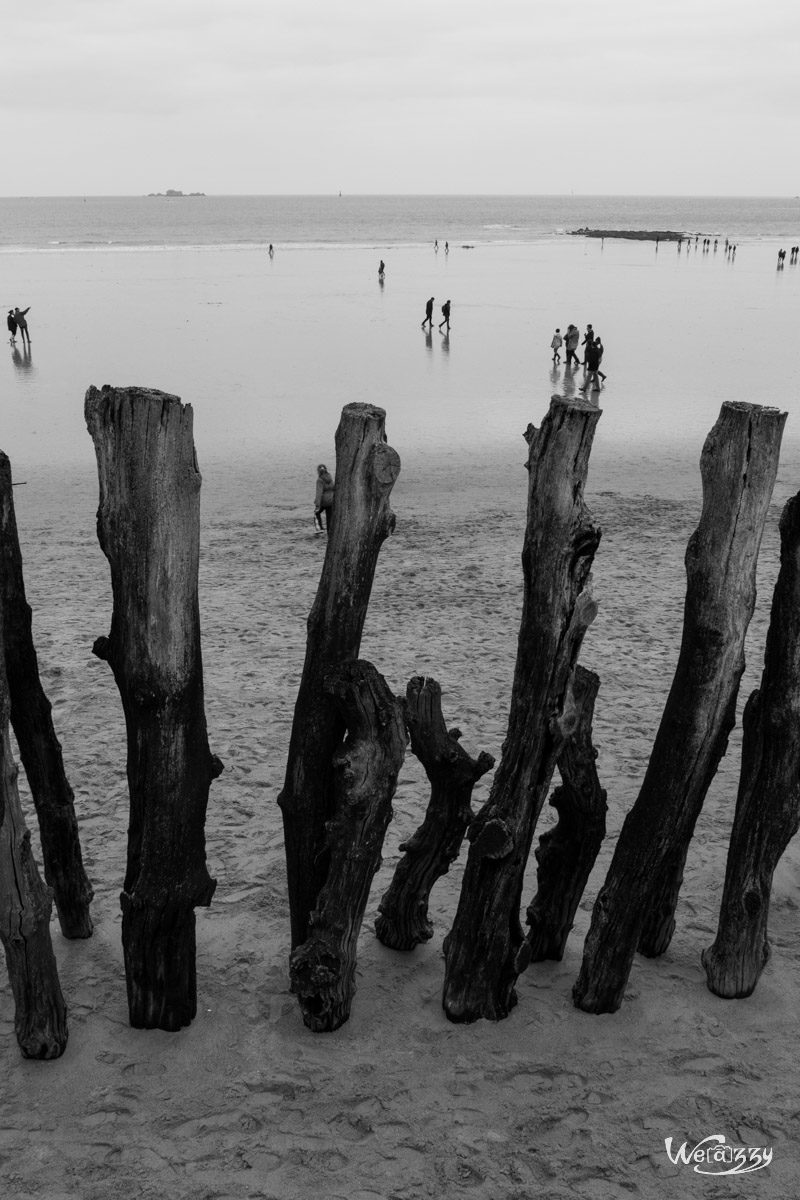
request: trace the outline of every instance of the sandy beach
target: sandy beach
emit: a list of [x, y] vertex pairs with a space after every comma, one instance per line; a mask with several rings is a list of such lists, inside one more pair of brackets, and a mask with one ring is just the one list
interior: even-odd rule
[[[80, 943], [52, 934], [71, 1025], [68, 1051], [55, 1063], [27, 1063], [18, 1056], [8, 980], [0, 977], [0, 1168], [14, 1200], [106, 1200], [111, 1196], [196, 1200], [393, 1200], [470, 1195], [478, 1200], [793, 1195], [800, 1178], [795, 1029], [800, 960], [796, 939], [800, 850], [793, 842], [775, 874], [770, 921], [772, 957], [752, 998], [725, 1002], [708, 992], [699, 953], [713, 941], [739, 773], [739, 725], [709, 794], [689, 854], [673, 943], [660, 960], [636, 959], [624, 1007], [614, 1016], [588, 1017], [571, 1004], [589, 917], [623, 819], [636, 797], [677, 659], [685, 584], [683, 550], [699, 516], [699, 451], [724, 399], [777, 405], [789, 412], [782, 463], [759, 565], [759, 592], [738, 708], [758, 683], [777, 561], [779, 508], [800, 486], [800, 368], [792, 358], [800, 268], [777, 275], [767, 242], [740, 249], [736, 265], [637, 242], [600, 245], [572, 239], [520, 247], [454, 247], [448, 257], [413, 247], [388, 257], [386, 287], [378, 289], [376, 250], [279, 250], [272, 262], [253, 249], [5, 255], [9, 292], [31, 307], [31, 359], [9, 354], [2, 370], [5, 450], [20, 485], [14, 493], [36, 646], [79, 815], [86, 867], [95, 888], [93, 938]], [[561, 963], [533, 965], [519, 980], [519, 1005], [505, 1022], [452, 1026], [441, 1011], [442, 945], [457, 904], [462, 861], [433, 890], [434, 940], [411, 954], [394, 954], [377, 943], [371, 926], [403, 841], [422, 820], [429, 787], [409, 752], [359, 944], [358, 990], [350, 1021], [334, 1035], [310, 1034], [288, 989], [289, 928], [282, 827], [278, 805], [308, 617], [325, 549], [310, 519], [316, 463], [334, 464], [333, 437], [342, 405], [355, 399], [381, 404], [403, 468], [392, 498], [398, 528], [381, 552], [362, 650], [399, 694], [412, 674], [433, 674], [443, 686], [445, 718], [462, 729], [465, 748], [499, 755], [505, 733], [522, 598], [520, 556], [525, 519], [525, 426], [542, 421], [552, 393], [569, 394], [576, 381], [551, 371], [549, 337], [569, 320], [602, 333], [608, 374], [586, 499], [604, 533], [593, 572], [600, 611], [580, 658], [602, 678], [595, 721], [599, 776], [609, 795], [608, 833]], [[226, 767], [211, 789], [206, 847], [217, 890], [209, 910], [198, 911], [198, 1016], [182, 1034], [134, 1031], [128, 1027], [118, 899], [124, 872], [127, 818], [124, 721], [112, 673], [90, 651], [111, 620], [110, 575], [95, 536], [97, 484], [92, 445], [82, 421], [83, 394], [90, 383], [160, 387], [192, 404], [202, 483], [200, 598], [209, 742]], [[668, 1160], [664, 1140], [694, 1143], [715, 1132], [737, 1145], [773, 1147], [773, 1164], [750, 1180], [706, 1178]], [[428, 295], [454, 299], [450, 340], [419, 330]], [[476, 786], [474, 807], [488, 798], [491, 774]], [[536, 890], [532, 859], [523, 900]]]

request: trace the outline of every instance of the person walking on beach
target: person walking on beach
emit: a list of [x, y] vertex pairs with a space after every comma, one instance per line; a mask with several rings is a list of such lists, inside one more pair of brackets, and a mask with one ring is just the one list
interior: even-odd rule
[[10, 334], [10, 343], [12, 346], [16, 345], [17, 322], [13, 310], [9, 309], [7, 317], [7, 327]]
[[425, 312], [426, 314], [421, 326], [424, 329], [427, 323], [432, 331], [432, 316], [434, 304], [434, 297], [431, 297], [426, 303]]
[[440, 333], [444, 324], [445, 325], [448, 333], [450, 329], [450, 315], [451, 301], [448, 299], [442, 306], [441, 310], [443, 314], [443, 319], [438, 326]]
[[565, 341], [566, 351], [566, 361], [565, 366], [569, 367], [573, 361], [576, 366], [580, 365], [576, 352], [580, 338], [580, 332], [574, 324], [569, 324], [567, 328]]
[[[315, 534], [319, 535], [324, 530], [330, 532], [335, 485], [332, 477], [324, 464], [319, 464], [317, 468], [317, 475], [315, 496], [314, 515]], [[325, 524], [322, 523], [322, 513], [325, 513]]]
[[555, 365], [561, 362], [560, 354], [560, 350], [563, 343], [563, 339], [560, 333], [560, 329], [556, 328], [554, 335], [551, 342], [551, 347], [553, 351], [553, 364]]
[[584, 392], [592, 385], [592, 391], [598, 391], [600, 387], [599, 380], [598, 380], [600, 360], [602, 349], [602, 343], [598, 348], [598, 343], [593, 340], [586, 348], [585, 358], [584, 362], [588, 372], [586, 380], [584, 384], [580, 386], [579, 391]]
[[25, 319], [27, 312], [30, 311], [30, 306], [23, 310], [16, 307], [14, 311], [14, 317], [22, 337], [23, 347], [27, 340], [28, 347], [30, 345], [30, 338], [26, 320]]
[[589, 347], [594, 343], [594, 332], [591, 324], [587, 324], [585, 336], [581, 344], [584, 349], [584, 359], [582, 365], [587, 366], [587, 356]]
[[600, 368], [602, 364], [604, 349], [600, 336], [596, 335], [594, 343], [598, 353], [598, 362], [597, 373], [604, 383], [607, 377]]
[[381, 282], [384, 278], [385, 272], [385, 265], [383, 260], [380, 260], [378, 271], [378, 277]]

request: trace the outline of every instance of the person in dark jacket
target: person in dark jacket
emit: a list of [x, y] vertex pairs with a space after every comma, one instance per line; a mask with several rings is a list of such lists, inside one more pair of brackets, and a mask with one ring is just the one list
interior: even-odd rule
[[30, 344], [30, 339], [26, 319], [26, 315], [30, 310], [30, 306], [22, 311], [17, 307], [14, 311], [14, 316], [19, 330], [22, 336], [23, 348], [27, 340], [29, 346]]
[[17, 322], [13, 310], [9, 310], [7, 317], [7, 326], [10, 336], [10, 345], [16, 345], [15, 341], [17, 329]]
[[[317, 470], [314, 515], [315, 532], [319, 534], [325, 530], [330, 531], [332, 511], [334, 496], [334, 481], [324, 464], [319, 464]], [[325, 516], [325, 523], [323, 526], [322, 517], [323, 512]]]
[[432, 331], [432, 318], [434, 303], [434, 297], [431, 297], [426, 303], [425, 314], [426, 312], [425, 318], [422, 323], [423, 330], [427, 324]]
[[600, 385], [598, 377], [602, 348], [602, 344], [598, 345], [598, 342], [593, 340], [591, 343], [585, 342], [585, 357], [584, 361], [587, 371], [587, 375], [585, 383], [578, 389], [584, 393], [592, 384], [592, 391], [596, 391], [600, 389]]

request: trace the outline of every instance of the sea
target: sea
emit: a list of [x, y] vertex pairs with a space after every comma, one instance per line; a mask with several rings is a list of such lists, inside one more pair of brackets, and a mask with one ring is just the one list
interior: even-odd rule
[[377, 248], [427, 245], [438, 239], [441, 243], [512, 244], [557, 238], [582, 228], [674, 231], [744, 241], [800, 237], [800, 197], [778, 198], [586, 196], [245, 196], [165, 195], [138, 197], [42, 197], [0, 198], [0, 251], [28, 250], [147, 249], [194, 246], [243, 247], [279, 245], [283, 248], [357, 246]]
[[[293, 502], [306, 486], [307, 467], [334, 459], [333, 438], [343, 404], [355, 401], [377, 404], [387, 412], [387, 434], [404, 459], [404, 481], [436, 476], [455, 495], [480, 479], [490, 491], [519, 470], [527, 424], [541, 422], [553, 395], [576, 396], [584, 376], [552, 362], [551, 339], [571, 322], [603, 336], [607, 382], [595, 398], [603, 410], [592, 458], [598, 486], [632, 495], [698, 496], [701, 446], [726, 399], [778, 406], [789, 412], [784, 445], [800, 447], [800, 366], [794, 353], [800, 308], [800, 268], [789, 255], [778, 270], [778, 250], [800, 244], [800, 198], [523, 196], [161, 196], [0, 198], [0, 275], [5, 306], [27, 308], [32, 347], [11, 346], [0, 371], [4, 448], [20, 472], [74, 466], [91, 476], [94, 454], [81, 414], [88, 385], [147, 386], [175, 394], [192, 407], [200, 465], [230, 474], [252, 468]], [[683, 242], [586, 237], [584, 229], [678, 232]], [[420, 329], [427, 299], [434, 298], [434, 328]], [[451, 329], [439, 329], [443, 301], [451, 300]]]

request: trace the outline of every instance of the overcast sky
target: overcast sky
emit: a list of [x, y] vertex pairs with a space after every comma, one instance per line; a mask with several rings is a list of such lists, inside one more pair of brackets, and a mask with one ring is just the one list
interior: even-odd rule
[[170, 187], [214, 193], [568, 193], [740, 195], [800, 195], [800, 0], [575, 0], [546, 4], [538, 0], [77, 0], [33, 0], [4, 7], [0, 29], [0, 94], [5, 142], [0, 178], [1, 195], [141, 194]]

